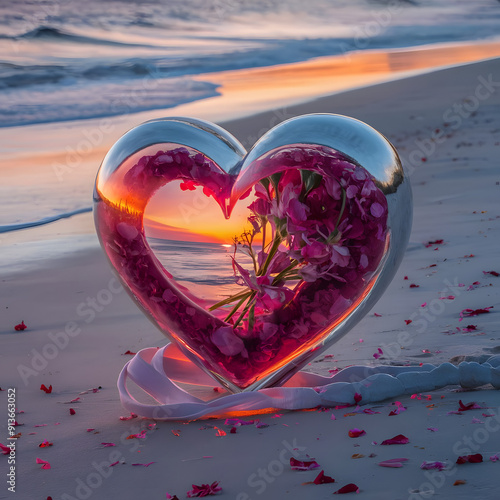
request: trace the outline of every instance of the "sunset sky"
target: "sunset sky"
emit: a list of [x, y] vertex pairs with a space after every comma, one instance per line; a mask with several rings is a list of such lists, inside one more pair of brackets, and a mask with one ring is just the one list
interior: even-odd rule
[[252, 201], [251, 196], [237, 203], [229, 220], [225, 219], [221, 209], [215, 200], [204, 195], [201, 187], [197, 187], [195, 191], [182, 191], [179, 186], [181, 181], [174, 181], [160, 189], [149, 202], [145, 211], [144, 222], [147, 234], [154, 237], [182, 241], [195, 241], [231, 244], [234, 236], [238, 236], [246, 229], [252, 228], [246, 219], [250, 214], [248, 207]]

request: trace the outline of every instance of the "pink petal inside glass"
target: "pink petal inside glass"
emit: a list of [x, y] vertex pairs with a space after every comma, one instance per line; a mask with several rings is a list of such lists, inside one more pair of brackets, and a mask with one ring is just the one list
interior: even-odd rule
[[257, 160], [238, 176], [228, 174], [203, 154], [193, 149], [173, 144], [158, 144], [142, 150], [128, 158], [106, 178], [98, 178], [96, 220], [99, 236], [110, 261], [142, 308], [167, 336], [177, 342], [192, 359], [232, 390], [244, 390], [304, 353], [319, 346], [339, 323], [345, 320], [371, 290], [388, 246], [387, 205], [385, 196], [365, 169], [332, 149], [322, 146], [297, 144], [275, 149]]

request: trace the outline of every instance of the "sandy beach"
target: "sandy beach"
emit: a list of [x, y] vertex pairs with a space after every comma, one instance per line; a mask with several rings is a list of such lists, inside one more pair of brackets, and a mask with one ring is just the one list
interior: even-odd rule
[[[264, 425], [241, 425], [232, 434], [224, 419], [189, 422], [158, 422], [128, 417], [119, 400], [115, 379], [132, 352], [168, 342], [146, 319], [117, 284], [96, 239], [91, 213], [85, 213], [44, 226], [2, 234], [0, 351], [1, 444], [6, 444], [8, 388], [15, 388], [19, 438], [16, 442], [16, 496], [10, 493], [5, 482], [0, 489], [0, 498], [41, 499], [146, 499], [184, 498], [193, 485], [220, 483], [220, 499], [323, 499], [349, 483], [357, 484], [360, 499], [497, 499], [500, 444], [500, 396], [490, 385], [468, 392], [455, 386], [366, 406], [241, 417]], [[378, 364], [411, 365], [467, 360], [483, 361], [500, 352], [499, 308], [500, 178], [500, 59], [493, 58], [343, 92], [292, 105], [289, 100], [281, 107], [220, 124], [249, 147], [262, 133], [286, 118], [308, 113], [339, 113], [357, 118], [376, 128], [395, 145], [411, 177], [414, 200], [414, 218], [410, 242], [402, 264], [386, 293], [356, 328], [306, 368], [321, 375], [354, 364], [374, 366]], [[13, 199], [9, 209], [33, 220], [49, 215], [38, 208], [49, 195], [61, 202], [88, 190], [106, 150], [128, 128], [143, 121], [143, 113], [114, 119], [27, 126], [0, 130], [0, 136], [10, 148], [0, 165], [6, 197], [10, 186], [25, 182], [10, 167], [15, 160], [32, 179], [23, 199]], [[290, 458], [316, 460], [320, 468], [308, 471], [290, 470]], [[196, 116], [219, 121], [219, 115], [210, 116], [201, 100], [197, 116], [194, 103], [186, 106]], [[409, 443], [384, 447], [379, 443], [401, 434], [409, 438]], [[457, 457], [481, 453], [484, 462], [456, 464]], [[312, 482], [322, 469], [336, 483], [316, 485]], [[421, 470], [423, 461], [447, 463], [445, 470]], [[460, 320], [460, 311], [489, 308], [486, 313]], [[379, 462], [403, 457], [399, 467], [382, 467]], [[352, 428], [367, 432], [358, 438], [348, 437]], [[0, 456], [5, 479], [8, 457]], [[37, 458], [50, 462], [51, 469], [44, 469]], [[389, 413], [399, 406], [406, 410], [389, 417]], [[464, 405], [477, 404], [468, 411], [457, 411]], [[28, 329], [13, 331], [22, 320]], [[187, 114], [181, 105], [171, 114]], [[378, 360], [372, 356], [380, 348], [384, 353]], [[53, 386], [50, 395], [39, 388]], [[144, 430], [144, 438], [129, 438]], [[326, 85], [314, 95], [327, 94]], [[29, 136], [30, 149], [21, 147]], [[313, 97], [294, 95], [298, 101]], [[38, 447], [46, 440], [54, 445]], [[85, 140], [93, 146], [86, 152]]]

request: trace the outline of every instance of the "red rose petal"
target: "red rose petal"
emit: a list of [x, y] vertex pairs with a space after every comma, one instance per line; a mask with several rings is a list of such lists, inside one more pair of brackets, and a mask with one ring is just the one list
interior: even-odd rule
[[481, 454], [477, 453], [479, 454], [476, 454], [468, 455], [469, 462], [472, 463], [479, 463], [483, 462], [483, 458]]
[[473, 402], [466, 404], [463, 403], [462, 400], [459, 400], [459, 412], [467, 411], [473, 409], [481, 409], [482, 407], [477, 404], [478, 403]]
[[335, 481], [333, 478], [324, 474], [324, 470], [322, 470], [314, 480], [314, 484], [321, 484], [334, 483]]
[[37, 464], [41, 464], [43, 466], [40, 468], [45, 469], [51, 469], [51, 466], [49, 462], [41, 459], [40, 458], [36, 458], [36, 462]]
[[479, 463], [483, 462], [483, 457], [482, 455], [478, 453], [479, 454], [474, 454], [462, 456], [459, 456], [456, 462], [458, 464], [463, 464], [468, 462], [471, 463]]
[[40, 390], [44, 391], [45, 393], [50, 394], [52, 391], [52, 385], [48, 386], [50, 387], [48, 388], [43, 384], [41, 384]]
[[409, 438], [401, 434], [398, 435], [390, 439], [385, 440], [380, 444], [383, 445], [404, 444], [410, 443], [409, 442]]
[[348, 431], [348, 433], [349, 437], [354, 438], [355, 438], [366, 435], [366, 433], [364, 430], [360, 430], [360, 429], [355, 428]]
[[20, 324], [14, 326], [14, 329], [17, 331], [24, 331], [27, 327], [24, 322], [23, 320]]
[[292, 470], [311, 470], [320, 467], [318, 463], [317, 462], [313, 460], [309, 461], [300, 461], [296, 459], [292, 456], [290, 459], [290, 465]]
[[493, 306], [489, 306], [489, 307], [477, 309], [472, 309], [466, 308], [468, 309], [463, 309], [460, 313], [460, 317], [459, 321], [462, 321], [464, 317], [471, 317], [476, 316], [481, 314], [485, 314], [490, 312], [489, 310], [493, 308]]
[[500, 276], [500, 273], [499, 273], [495, 271], [484, 271], [482, 272], [486, 275], [488, 275], [488, 274], [493, 276], [498, 277]]
[[333, 493], [336, 494], [340, 494], [353, 493], [353, 492], [357, 493], [359, 492], [359, 488], [353, 483], [349, 483]]
[[216, 481], [211, 484], [212, 485], [207, 484], [203, 484], [199, 486], [193, 484], [192, 487], [193, 489], [187, 492], [186, 494], [188, 498], [199, 497], [203, 497], [216, 494], [223, 490], [218, 486], [220, 482]]

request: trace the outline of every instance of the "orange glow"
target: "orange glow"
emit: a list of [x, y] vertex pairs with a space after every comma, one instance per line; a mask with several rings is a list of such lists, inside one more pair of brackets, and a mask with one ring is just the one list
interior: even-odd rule
[[[200, 117], [208, 117], [212, 120], [223, 121], [238, 118], [242, 115], [253, 115], [261, 111], [273, 109], [360, 86], [365, 86], [393, 79], [398, 76], [409, 76], [427, 69], [477, 61], [500, 56], [500, 44], [496, 42], [468, 42], [399, 49], [385, 51], [377, 50], [355, 51], [340, 55], [321, 57], [304, 62], [199, 75], [195, 79], [222, 85], [218, 90], [222, 95], [194, 103], [190, 103], [176, 107], [174, 115], [193, 113]], [[334, 110], [322, 109], [319, 105], [319, 112], [335, 112]]]
[[[179, 186], [181, 181], [173, 181], [160, 189], [152, 198], [146, 208], [144, 218], [144, 223], [148, 236], [179, 241], [192, 241], [216, 243], [232, 246], [234, 236], [238, 237], [245, 231], [251, 230], [252, 226], [248, 221], [249, 212], [248, 207], [253, 200], [252, 195], [236, 203], [229, 219], [225, 218], [220, 207], [213, 197], [204, 195], [201, 185], [192, 191], [182, 191]], [[253, 241], [257, 244], [261, 243], [261, 236], [257, 235]]]
[[151, 200], [146, 209], [144, 221], [147, 233], [152, 236], [166, 239], [182, 241], [197, 241], [219, 243], [231, 245], [234, 237], [242, 234], [244, 230], [248, 230], [252, 227], [246, 218], [250, 215], [247, 207], [252, 200], [246, 199], [237, 203], [235, 208], [229, 219], [225, 218], [220, 207], [213, 197], [207, 197], [200, 186], [193, 191], [182, 191], [179, 187], [180, 181], [174, 181], [160, 189]]

